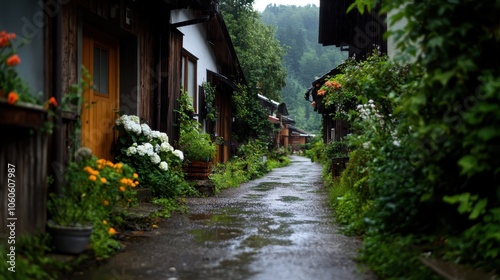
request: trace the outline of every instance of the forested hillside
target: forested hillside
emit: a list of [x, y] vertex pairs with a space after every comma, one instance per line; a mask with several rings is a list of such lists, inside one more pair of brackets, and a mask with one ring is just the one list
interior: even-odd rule
[[285, 68], [287, 69], [286, 86], [282, 89], [282, 102], [286, 103], [290, 115], [296, 122], [296, 126], [312, 133], [320, 134], [321, 120], [321, 116], [315, 112], [309, 102], [304, 99], [304, 94], [315, 78], [321, 76], [339, 64], [347, 58], [347, 54], [332, 46], [323, 46], [318, 43], [318, 31], [319, 7], [312, 5], [308, 5], [303, 7], [269, 4], [261, 15], [263, 23], [276, 27], [276, 37], [285, 48], [287, 52], [284, 59]]

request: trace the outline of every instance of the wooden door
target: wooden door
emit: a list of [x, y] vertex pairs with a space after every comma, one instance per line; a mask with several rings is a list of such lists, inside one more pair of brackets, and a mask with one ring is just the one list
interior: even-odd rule
[[119, 109], [118, 56], [118, 43], [116, 39], [99, 31], [88, 29], [84, 29], [82, 51], [82, 63], [91, 76], [92, 86], [83, 92], [84, 103], [82, 111], [82, 146], [92, 149], [93, 154], [103, 159], [113, 160], [111, 152], [112, 146], [115, 139], [115, 132], [113, 128], [117, 115], [114, 111]]

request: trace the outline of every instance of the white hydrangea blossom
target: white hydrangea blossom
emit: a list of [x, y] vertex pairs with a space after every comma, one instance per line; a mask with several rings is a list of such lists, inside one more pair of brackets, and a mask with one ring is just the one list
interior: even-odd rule
[[150, 159], [153, 164], [157, 164], [161, 162], [161, 159], [159, 155], [155, 153], [154, 153], [150, 155]]
[[160, 151], [163, 152], [174, 151], [174, 148], [167, 142], [163, 142], [160, 146]]
[[166, 171], [168, 170], [168, 165], [165, 161], [161, 161], [163, 162], [160, 162], [159, 167], [161, 170]]
[[162, 142], [168, 142], [169, 139], [168, 138], [167, 134], [163, 132], [160, 132], [160, 133], [159, 137]]
[[180, 150], [175, 150], [173, 151], [174, 155], [176, 155], [182, 162], [184, 159], [184, 155], [182, 151]]
[[152, 131], [149, 126], [150, 125], [148, 125], [144, 123], [142, 125], [141, 123], [142, 134], [147, 137], [149, 138], [151, 137], [151, 133]]
[[136, 124], [140, 124], [140, 120], [138, 116], [133, 115], [129, 115], [129, 120]]
[[127, 132], [131, 132], [140, 135], [142, 131], [140, 124], [139, 118], [136, 116], [123, 115], [115, 121], [115, 124], [119, 125], [123, 125], [123, 126]]
[[153, 130], [150, 135], [151, 139], [161, 139], [160, 136], [160, 132], [155, 130]]
[[152, 144], [148, 143], [143, 143], [145, 144], [138, 145], [137, 149], [137, 153], [141, 156], [148, 155], [146, 156], [150, 156], [155, 153], [154, 152]]
[[133, 155], [137, 153], [137, 148], [135, 146], [131, 146], [127, 149], [126, 153], [128, 157], [129, 156]]

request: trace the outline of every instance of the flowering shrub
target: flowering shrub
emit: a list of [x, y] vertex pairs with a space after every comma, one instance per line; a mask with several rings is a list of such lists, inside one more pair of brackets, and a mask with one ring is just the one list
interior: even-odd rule
[[179, 150], [175, 150], [169, 143], [167, 134], [165, 133], [153, 130], [145, 123], [141, 124], [138, 116], [123, 115], [116, 120], [116, 128], [120, 133], [119, 141], [121, 146], [117, 158], [128, 158], [140, 161], [142, 163], [148, 165], [152, 165], [164, 171], [168, 170], [169, 166], [177, 167], [181, 165], [184, 158], [183, 152]]
[[174, 149], [169, 143], [167, 134], [159, 131], [153, 130], [146, 124], [140, 122], [139, 117], [131, 115], [122, 115], [116, 121], [115, 129], [119, 131], [119, 138], [115, 147], [115, 156], [117, 160], [127, 163], [136, 168], [143, 177], [144, 186], [151, 187], [154, 195], [171, 197], [181, 192], [182, 187], [186, 185], [183, 183], [182, 164], [184, 158], [183, 151]]
[[75, 161], [70, 163], [64, 173], [61, 192], [59, 194], [51, 193], [48, 204], [50, 223], [61, 226], [78, 226], [93, 225], [93, 230], [91, 240], [96, 255], [104, 256], [119, 247], [119, 243], [110, 239], [116, 231], [113, 227], [115, 206], [130, 206], [136, 199], [136, 188], [139, 183], [139, 176], [132, 167], [126, 164], [113, 162], [95, 157], [88, 148], [81, 148], [77, 152]]
[[38, 98], [30, 94], [27, 84], [20, 78], [18, 73], [14, 67], [22, 62], [17, 52], [17, 51], [20, 46], [15, 41], [16, 37], [16, 33], [7, 33], [4, 29], [0, 33], [0, 98], [6, 98], [8, 104], [27, 103], [32, 104], [43, 105], [48, 111], [48, 121], [44, 123], [43, 130], [50, 134], [53, 130], [54, 125], [52, 122], [56, 115], [54, 111], [58, 104], [54, 96], [47, 100], [44, 104], [40, 104]]

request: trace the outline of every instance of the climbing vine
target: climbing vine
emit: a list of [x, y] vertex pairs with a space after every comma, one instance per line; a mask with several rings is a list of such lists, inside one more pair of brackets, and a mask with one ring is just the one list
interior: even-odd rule
[[215, 105], [215, 100], [216, 90], [215, 86], [213, 86], [208, 82], [203, 82], [202, 85], [205, 94], [206, 110], [206, 118], [212, 121], [215, 121], [217, 117], [217, 109]]

